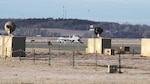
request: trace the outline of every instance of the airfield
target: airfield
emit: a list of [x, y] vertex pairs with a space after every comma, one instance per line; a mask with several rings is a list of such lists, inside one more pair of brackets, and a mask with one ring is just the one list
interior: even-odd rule
[[[112, 49], [116, 49], [122, 46], [126, 46], [130, 47], [130, 53], [122, 54], [121, 55], [121, 64], [122, 68], [121, 69], [122, 73], [108, 73], [108, 69], [107, 65], [118, 65], [118, 54], [113, 55], [109, 56], [105, 55], [87, 54], [85, 53], [85, 49], [87, 46], [87, 38], [82, 38], [81, 40], [85, 43], [83, 44], [69, 43], [69, 42], [64, 44], [64, 43], [61, 44], [56, 42], [57, 38], [43, 37], [27, 37], [26, 42], [26, 57], [21, 57], [6, 58], [8, 59], [2, 58], [0, 60], [0, 84], [149, 84], [150, 80], [150, 58], [148, 57], [141, 57], [140, 55], [141, 41], [140, 39], [112, 39]], [[48, 41], [52, 41], [52, 45], [48, 47]], [[76, 50], [80, 51], [80, 53], [77, 53]], [[31, 42], [34, 38], [35, 42]], [[133, 48], [134, 50], [134, 55], [132, 52]], [[51, 52], [49, 53], [49, 47]], [[51, 58], [49, 62], [49, 57]], [[73, 53], [74, 50], [74, 55]], [[35, 54], [32, 53], [34, 52]], [[97, 61], [96, 59], [97, 56]]]
[[[26, 48], [27, 52], [28, 50], [33, 48], [33, 46], [38, 49], [34, 49], [36, 50], [40, 49], [42, 48], [48, 50], [47, 48], [49, 48], [48, 43], [46, 42], [51, 41], [52, 45], [53, 46], [50, 46], [51, 49], [54, 53], [54, 51], [59, 52], [68, 52], [68, 53], [73, 51], [77, 49], [77, 48], [81, 51], [79, 52], [85, 53], [85, 49], [87, 48], [87, 39], [89, 38], [82, 38], [81, 41], [83, 41], [83, 44], [79, 43], [72, 43], [68, 41], [64, 43], [60, 43], [55, 40], [57, 40], [57, 36], [56, 38], [46, 37], [28, 37], [26, 40]], [[132, 39], [124, 38], [115, 38], [111, 39], [111, 41], [112, 49], [116, 49], [120, 47], [126, 47], [124, 46], [130, 47], [130, 51], [131, 50], [135, 49], [137, 53], [140, 53], [141, 43], [141, 39], [137, 39], [131, 38]], [[32, 41], [34, 38], [35, 42], [33, 43], [31, 43], [31, 39]]]

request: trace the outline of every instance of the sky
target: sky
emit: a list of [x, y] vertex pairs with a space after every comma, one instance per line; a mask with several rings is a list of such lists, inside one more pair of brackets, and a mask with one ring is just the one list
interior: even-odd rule
[[139, 24], [144, 25], [142, 24], [150, 25], [150, 0], [0, 0], [0, 18], [55, 18], [72, 18], [90, 20], [95, 21], [112, 22], [116, 22], [122, 24], [126, 23], [133, 24]]

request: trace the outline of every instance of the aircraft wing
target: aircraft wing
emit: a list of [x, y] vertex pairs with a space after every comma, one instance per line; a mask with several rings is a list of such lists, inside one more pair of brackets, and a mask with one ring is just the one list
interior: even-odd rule
[[60, 36], [57, 40], [57, 42], [64, 42], [69, 41], [69, 38], [61, 37]]
[[83, 43], [79, 38], [78, 40], [82, 45]]

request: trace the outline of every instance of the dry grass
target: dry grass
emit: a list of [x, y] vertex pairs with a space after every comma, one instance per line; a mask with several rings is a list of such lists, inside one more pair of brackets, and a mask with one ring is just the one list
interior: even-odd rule
[[22, 58], [21, 62], [18, 57], [10, 59], [9, 58], [5, 60], [4, 58], [1, 58], [0, 63], [1, 66], [0, 71], [0, 84], [78, 84], [123, 84], [149, 84], [150, 80], [150, 65], [149, 67], [150, 58], [145, 57], [141, 57], [137, 55], [133, 57], [128, 55], [122, 55], [122, 74], [116, 73], [112, 74], [108, 74], [107, 71], [107, 65], [110, 64], [114, 64], [118, 65], [118, 56], [98, 56], [98, 62], [97, 60], [98, 65], [96, 68], [95, 63], [95, 55], [90, 54], [88, 55], [76, 55], [75, 58], [75, 65], [73, 68], [72, 62], [73, 62], [71, 54], [63, 55], [59, 55], [53, 54], [51, 58], [51, 66], [48, 65], [48, 55], [36, 55], [36, 59], [34, 64], [33, 57], [28, 57]]
[[[73, 57], [72, 53], [74, 53], [70, 50], [66, 51], [61, 50], [59, 54], [57, 50], [52, 50], [51, 56], [50, 67], [48, 57], [49, 57], [48, 48], [35, 48], [36, 55], [35, 56], [35, 62], [33, 59], [32, 48], [26, 48], [27, 53], [27, 57], [23, 57], [22, 56], [21, 61], [19, 57], [11, 58], [7, 58], [6, 60], [3, 58], [0, 59], [0, 84], [149, 84], [150, 80], [150, 67], [149, 62], [150, 64], [150, 58], [146, 57], [141, 57], [138, 54], [134, 56], [130, 55], [132, 54], [127, 54], [121, 55], [122, 72], [124, 72], [122, 74], [116, 73], [111, 74], [107, 73], [107, 65], [118, 65], [118, 55], [112, 56], [107, 56], [99, 55], [98, 58], [96, 67], [96, 56], [92, 54], [84, 54], [84, 51], [81, 51], [82, 54], [75, 54], [75, 65], [73, 68]], [[120, 46], [123, 42], [127, 47], [129, 42], [125, 42], [128, 40], [122, 40], [114, 39], [112, 42], [113, 46]], [[137, 42], [138, 46], [139, 46], [140, 41], [138, 40], [134, 41], [131, 39], [128, 41], [133, 42], [133, 44]], [[29, 41], [31, 40], [26, 39]]]

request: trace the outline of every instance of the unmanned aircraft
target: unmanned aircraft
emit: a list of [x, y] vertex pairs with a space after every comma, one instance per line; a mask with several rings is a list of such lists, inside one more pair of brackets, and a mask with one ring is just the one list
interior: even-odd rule
[[56, 40], [58, 41], [56, 42], [65, 43], [68, 41], [70, 41], [72, 43], [82, 43], [83, 45], [83, 43], [80, 39], [82, 38], [78, 35], [71, 35], [73, 36], [65, 37], [60, 37]]

